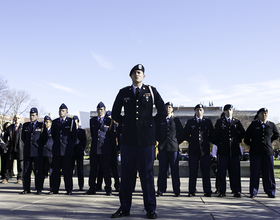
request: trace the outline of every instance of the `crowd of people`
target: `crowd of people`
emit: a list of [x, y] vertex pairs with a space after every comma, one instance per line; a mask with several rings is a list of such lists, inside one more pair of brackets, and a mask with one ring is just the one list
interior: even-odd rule
[[[105, 185], [104, 189], [107, 196], [112, 195], [112, 186], [111, 176], [113, 176], [115, 191], [119, 192], [120, 206], [118, 210], [112, 214], [110, 218], [118, 218], [129, 216], [132, 202], [132, 193], [134, 189], [137, 171], [140, 177], [144, 203], [147, 218], [152, 219], [157, 218], [156, 209], [156, 197], [164, 196], [167, 189], [167, 174], [170, 167], [173, 191], [176, 197], [180, 196], [179, 155], [179, 145], [184, 141], [189, 142], [189, 186], [188, 197], [195, 196], [198, 171], [199, 166], [202, 174], [204, 196], [209, 197], [213, 195], [210, 179], [210, 145], [214, 143], [217, 161], [216, 190], [218, 197], [226, 197], [226, 171], [229, 173], [230, 184], [234, 197], [242, 198], [240, 167], [241, 148], [240, 144], [243, 140], [250, 148], [250, 197], [254, 198], [258, 194], [260, 174], [262, 174], [264, 190], [269, 198], [275, 198], [275, 185], [272, 142], [279, 138], [280, 134], [273, 122], [267, 120], [268, 111], [265, 107], [260, 109], [246, 131], [239, 120], [233, 116], [235, 110], [231, 104], [226, 104], [220, 117], [213, 126], [211, 120], [204, 117], [204, 106], [199, 104], [194, 107], [194, 117], [183, 126], [179, 118], [175, 116], [172, 102], [164, 102], [155, 87], [143, 84], [145, 68], [140, 63], [132, 68], [129, 74], [133, 84], [121, 89], [117, 95], [111, 112], [106, 110], [105, 104], [101, 101], [97, 106], [97, 115], [89, 121], [91, 138], [89, 188], [84, 194], [91, 195], [102, 189], [101, 186], [103, 178]], [[79, 127], [79, 119], [76, 115], [72, 118], [67, 117], [68, 107], [63, 103], [59, 108], [59, 118], [53, 120], [48, 116], [44, 117], [44, 122], [38, 122], [38, 108], [30, 108], [30, 122], [20, 124], [20, 115], [14, 115], [13, 124], [5, 123], [1, 135], [1, 145], [2, 149], [1, 162], [2, 185], [8, 183], [13, 173], [13, 161], [17, 159], [17, 184], [23, 184], [22, 194], [30, 194], [31, 174], [32, 170], [35, 177], [35, 186], [36, 194], [42, 194], [44, 179], [49, 176], [49, 194], [59, 194], [61, 175], [63, 174], [66, 194], [71, 196], [73, 189], [73, 170], [76, 163], [79, 189], [84, 191], [83, 159], [85, 146], [87, 141], [85, 131]], [[155, 145], [158, 141], [159, 172], [156, 192], [154, 181], [154, 171]], [[119, 177], [118, 166], [118, 156], [121, 152], [121, 182]], [[157, 114], [153, 117], [153, 105], [157, 110]]]

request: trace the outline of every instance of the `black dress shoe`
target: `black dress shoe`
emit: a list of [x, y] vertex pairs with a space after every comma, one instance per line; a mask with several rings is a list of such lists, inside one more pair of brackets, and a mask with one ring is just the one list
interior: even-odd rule
[[217, 189], [214, 193], [214, 194], [218, 194], [219, 192]]
[[42, 191], [41, 190], [37, 190], [36, 195], [41, 195], [42, 193]]
[[252, 194], [251, 193], [250, 198], [255, 198], [255, 196], [256, 195]]
[[240, 192], [235, 192], [234, 194], [234, 198], [235, 197], [241, 198], [242, 197]]
[[102, 187], [96, 187], [96, 191], [101, 191], [102, 189]]
[[195, 196], [195, 193], [190, 193], [189, 192], [188, 197], [192, 197]]
[[203, 196], [208, 197], [212, 197], [212, 193], [211, 192], [207, 192], [203, 194], [205, 195]]
[[276, 198], [276, 196], [274, 195], [268, 195], [269, 198]]
[[87, 191], [83, 194], [86, 195], [92, 195], [96, 194], [96, 191], [90, 189], [90, 190]]
[[110, 192], [109, 190], [108, 193], [107, 191], [105, 195], [107, 196], [111, 196], [112, 194], [111, 190]]
[[156, 219], [157, 217], [157, 213], [156, 215], [155, 211], [148, 211], [146, 214], [147, 218], [152, 219]]
[[64, 194], [67, 195], [72, 195], [72, 191], [68, 191]]
[[47, 194], [51, 195], [54, 194], [58, 194], [58, 191], [51, 191]]
[[130, 214], [129, 212], [124, 212], [119, 210], [117, 211], [113, 214], [112, 213], [111, 218], [121, 218], [127, 216], [131, 215]]
[[78, 189], [80, 190], [78, 191], [83, 191], [83, 187], [82, 187]]
[[178, 197], [180, 196], [180, 194], [176, 194], [173, 196]]
[[117, 188], [116, 187], [115, 192], [119, 192], [120, 190], [121, 189]]
[[30, 190], [24, 190], [19, 194], [26, 194], [30, 193]]
[[220, 193], [219, 192], [218, 197], [225, 197], [227, 195], [224, 193]]
[[161, 192], [157, 192], [157, 197], [159, 197], [163, 195], [163, 193]]

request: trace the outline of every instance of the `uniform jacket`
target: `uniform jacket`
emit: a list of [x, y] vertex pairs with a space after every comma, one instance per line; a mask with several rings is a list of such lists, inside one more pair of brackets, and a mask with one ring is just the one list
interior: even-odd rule
[[229, 124], [225, 116], [219, 119], [218, 119], [215, 125], [215, 128], [213, 136], [213, 143], [217, 145], [218, 147], [218, 155], [231, 156], [236, 156], [241, 155], [240, 148], [240, 144], [245, 136], [245, 131], [241, 123], [238, 119], [234, 118], [233, 117], [230, 124]]
[[250, 155], [267, 155], [272, 156], [273, 154], [272, 142], [275, 140], [279, 138], [279, 132], [274, 123], [269, 121], [267, 121], [264, 128], [263, 128], [261, 123], [260, 120], [254, 120], [247, 129], [246, 132], [246, 136], [244, 140], [245, 143], [250, 146]]
[[24, 145], [21, 139], [22, 131], [22, 125], [20, 122], [15, 139], [14, 136], [15, 124], [10, 125], [7, 129], [4, 135], [4, 142], [9, 141], [7, 156], [10, 157], [10, 153], [15, 152], [19, 153], [19, 159], [22, 160], [23, 160], [23, 145]]
[[47, 141], [44, 146], [43, 151], [43, 156], [46, 157], [52, 157], [52, 151], [53, 141], [51, 133], [51, 127], [50, 129], [46, 129], [47, 131]]
[[77, 131], [77, 136], [76, 141], [74, 147], [74, 151], [75, 155], [83, 156], [84, 154], [84, 150], [86, 146], [87, 141], [86, 134], [85, 130], [80, 128], [78, 128]]
[[90, 155], [95, 154], [110, 154], [112, 146], [115, 146], [116, 137], [114, 134], [113, 122], [111, 118], [107, 117], [104, 117], [102, 122], [100, 123], [98, 122], [98, 118], [97, 116], [90, 119], [90, 130], [92, 139], [91, 146]]
[[45, 144], [47, 141], [47, 132], [44, 123], [40, 122], [37, 121], [33, 127], [32, 128], [31, 122], [27, 122], [23, 124], [22, 132], [22, 136], [21, 137], [24, 144], [24, 157], [42, 157], [43, 155], [43, 148]]
[[170, 117], [169, 122], [165, 119], [160, 122], [156, 127], [156, 139], [159, 143], [158, 147], [159, 151], [163, 149], [165, 149], [168, 151], [172, 151], [174, 152], [179, 151], [179, 145], [182, 141], [183, 131], [183, 127], [178, 117]]
[[201, 123], [197, 122], [196, 117], [192, 119], [188, 120], [184, 128], [185, 136], [185, 140], [187, 140], [189, 144], [189, 154], [192, 155], [197, 156], [201, 156], [210, 155], [210, 145], [213, 129], [213, 125], [210, 119], [205, 118], [203, 117]]
[[[112, 118], [122, 126], [121, 130], [122, 132], [122, 145], [142, 147], [155, 145], [155, 125], [161, 121], [166, 118], [167, 114], [164, 103], [161, 97], [155, 87], [151, 87], [154, 97], [154, 103], [157, 109], [157, 113], [155, 117], [153, 117], [153, 102], [152, 95], [149, 89], [149, 87], [143, 84], [139, 94], [139, 96], [137, 100], [131, 85], [120, 90], [117, 96], [113, 105], [112, 114]], [[124, 107], [124, 115], [121, 114], [122, 107]]]
[[67, 116], [64, 123], [60, 123], [60, 118], [53, 120], [51, 132], [53, 140], [54, 141], [52, 150], [53, 154], [54, 155], [58, 155], [62, 156], [69, 155], [73, 155], [74, 151], [74, 145], [76, 138], [77, 133], [75, 121]]

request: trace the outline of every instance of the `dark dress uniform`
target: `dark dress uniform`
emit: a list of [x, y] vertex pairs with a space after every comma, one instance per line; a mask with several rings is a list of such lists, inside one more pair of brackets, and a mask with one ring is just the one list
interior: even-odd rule
[[240, 154], [241, 156], [240, 148], [240, 144], [245, 136], [245, 131], [241, 123], [238, 119], [234, 118], [229, 122], [225, 115], [220, 118], [216, 121], [213, 137], [213, 141], [218, 147], [217, 156], [218, 154], [218, 182], [219, 192], [223, 195], [226, 191], [226, 171], [228, 170], [230, 178], [231, 185], [233, 193], [241, 193], [241, 186], [240, 163]]
[[77, 136], [74, 147], [74, 154], [73, 156], [72, 167], [74, 171], [75, 162], [77, 162], [77, 172], [79, 189], [82, 190], [83, 190], [84, 184], [84, 172], [83, 168], [84, 152], [86, 145], [87, 141], [86, 134], [84, 129], [78, 128], [77, 131]]
[[74, 152], [74, 145], [76, 138], [76, 125], [73, 119], [66, 117], [64, 121], [60, 118], [53, 120], [51, 132], [53, 140], [54, 141], [52, 150], [53, 156], [53, 172], [51, 178], [51, 185], [52, 187], [51, 192], [57, 194], [59, 190], [61, 178], [61, 174], [60, 170], [62, 169], [63, 175], [64, 177], [65, 189], [69, 195], [72, 193], [73, 186], [72, 173], [72, 159]]
[[4, 179], [8, 180], [10, 176], [10, 172], [13, 168], [13, 162], [15, 158], [17, 161], [17, 172], [18, 170], [17, 176], [17, 180], [21, 180], [22, 178], [23, 164], [23, 145], [24, 145], [21, 138], [22, 132], [22, 124], [20, 123], [16, 130], [15, 128], [15, 124], [10, 125], [4, 135], [4, 142], [10, 141], [9, 142], [7, 154], [7, 163], [5, 169], [5, 174]]
[[[142, 84], [141, 90], [139, 91], [139, 95], [134, 94], [133, 86], [126, 87], [120, 90], [113, 105], [112, 113], [112, 117], [121, 127], [122, 134], [121, 157], [121, 184], [119, 197], [121, 205], [118, 211], [111, 217], [115, 217], [120, 212], [129, 213], [131, 206], [133, 186], [135, 179], [135, 173], [137, 168], [140, 176], [145, 208], [148, 213], [154, 211], [156, 208], [156, 201], [154, 183], [154, 172], [153, 167], [155, 155], [155, 124], [166, 118], [167, 114], [164, 103], [160, 95], [155, 88]], [[153, 102], [157, 109], [157, 115], [153, 118]], [[124, 115], [121, 114], [122, 107], [124, 107]]]
[[275, 186], [276, 188], [274, 173], [273, 153], [272, 142], [277, 139], [278, 139], [280, 135], [278, 130], [273, 122], [268, 121], [264, 124], [258, 119], [252, 122], [246, 131], [246, 136], [244, 140], [245, 143], [250, 146], [250, 192], [252, 198], [258, 194], [259, 185], [260, 172], [261, 170], [264, 190], [270, 198], [275, 196]]
[[173, 191], [176, 196], [180, 195], [180, 188], [179, 165], [179, 145], [182, 141], [183, 127], [178, 117], [172, 117], [163, 120], [156, 128], [156, 139], [159, 143], [158, 147], [159, 151], [158, 160], [159, 158], [159, 168], [158, 183], [157, 181], [158, 187], [158, 196], [162, 195], [166, 191], [167, 185], [167, 171], [170, 164], [171, 171]]
[[94, 194], [96, 191], [96, 179], [98, 175], [98, 170], [102, 168], [102, 171], [105, 183], [105, 190], [107, 195], [111, 195], [111, 183], [110, 162], [111, 146], [115, 142], [113, 134], [114, 130], [112, 127], [113, 122], [111, 118], [104, 116], [102, 121], [97, 116], [90, 119], [90, 129], [92, 140], [91, 144], [90, 157], [90, 171], [89, 184], [90, 188], [87, 194]]
[[[34, 168], [35, 180], [35, 187], [39, 195], [42, 191], [43, 185], [43, 149], [45, 144], [47, 140], [47, 132], [44, 123], [36, 121], [34, 122], [28, 122], [23, 124], [22, 133], [22, 140], [24, 144], [24, 150], [23, 183], [23, 188], [27, 193], [30, 192], [31, 174], [32, 169]], [[35, 168], [32, 167], [33, 163]]]
[[[48, 174], [50, 177], [52, 174], [53, 169], [52, 162], [52, 151], [53, 141], [51, 133], [51, 128], [45, 130], [47, 130], [47, 141], [45, 145], [44, 144], [43, 153], [43, 172], [44, 178], [47, 178]], [[50, 188], [52, 188], [51, 185], [50, 183]], [[51, 184], [51, 181], [50, 182]]]
[[200, 162], [200, 168], [202, 173], [203, 187], [204, 193], [207, 193], [207, 195], [211, 195], [210, 171], [210, 146], [211, 138], [213, 127], [211, 120], [206, 118], [198, 119], [196, 116], [192, 119], [188, 120], [184, 128], [185, 136], [185, 140], [187, 140], [189, 144], [189, 195], [193, 195], [196, 190], [196, 183], [199, 164]]

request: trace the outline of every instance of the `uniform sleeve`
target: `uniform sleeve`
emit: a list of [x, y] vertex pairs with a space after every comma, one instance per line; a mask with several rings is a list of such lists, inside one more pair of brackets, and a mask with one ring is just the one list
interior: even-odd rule
[[245, 138], [245, 133], [246, 133], [244, 128], [240, 121], [239, 120], [237, 127], [238, 128], [239, 138], [241, 140], [239, 140], [241, 144], [243, 138]]
[[190, 129], [191, 125], [190, 127], [190, 122], [189, 119], [185, 125], [184, 130], [183, 128], [184, 132], [183, 134], [184, 136], [184, 140], [188, 141], [189, 142], [190, 142], [190, 138], [191, 134]]
[[82, 146], [84, 150], [85, 149], [87, 141], [86, 133], [84, 129], [81, 129], [82, 133], [81, 138], [82, 142]]
[[75, 143], [77, 138], [77, 129], [74, 119], [71, 119], [71, 129], [72, 127], [71, 137], [73, 141], [73, 143]]
[[25, 133], [26, 124], [23, 124], [21, 132], [22, 132], [21, 137], [22, 142], [25, 143], [26, 137], [26, 131]]
[[112, 110], [112, 119], [116, 121], [117, 123], [122, 124], [122, 121], [121, 110], [123, 106], [122, 103], [122, 97], [121, 92], [122, 94], [121, 90], [120, 90], [114, 102]]
[[184, 131], [183, 127], [179, 118], [175, 118], [176, 130], [176, 136], [179, 146], [184, 140]]
[[41, 135], [42, 139], [42, 142], [43, 146], [47, 143], [48, 139], [48, 134], [47, 129], [44, 123], [42, 123], [42, 128], [43, 130]]
[[252, 128], [253, 130], [252, 122], [247, 129], [245, 135], [245, 139], [244, 140], [245, 144], [249, 145], [250, 146], [252, 142]]
[[154, 118], [156, 124], [157, 124], [161, 121], [165, 119], [167, 115], [167, 112], [163, 101], [160, 95], [157, 91], [156, 88], [152, 87], [153, 92], [154, 94], [154, 98], [155, 104], [157, 111], [157, 113]]
[[212, 134], [212, 138], [211, 136], [212, 141], [211, 142], [216, 145], [219, 146], [220, 140], [220, 132], [221, 124], [221, 120], [217, 120], [214, 128]]
[[273, 142], [273, 141], [278, 139], [280, 135], [278, 130], [275, 124], [273, 124], [273, 136], [271, 138], [271, 142]]

